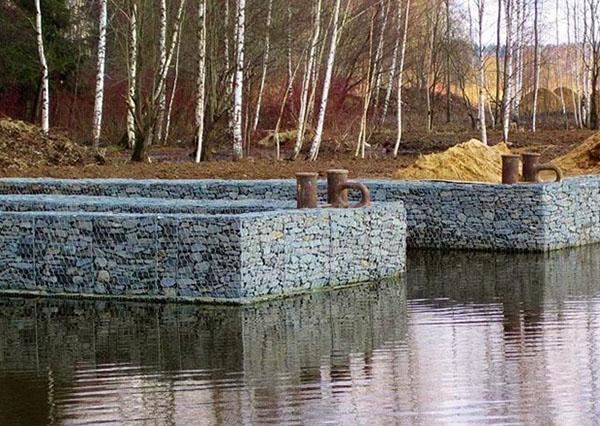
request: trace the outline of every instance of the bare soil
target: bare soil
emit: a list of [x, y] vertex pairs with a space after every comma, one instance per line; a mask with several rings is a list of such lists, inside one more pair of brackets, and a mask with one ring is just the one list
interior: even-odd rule
[[[74, 165], [28, 163], [34, 165], [15, 168], [1, 168], [0, 173], [2, 177], [104, 178], [167, 179], [205, 179], [209, 178], [232, 179], [267, 179], [290, 178], [298, 171], [315, 171], [323, 175], [328, 168], [344, 168], [350, 170], [350, 177], [391, 178], [395, 171], [409, 166], [421, 155], [443, 151], [455, 145], [478, 137], [477, 131], [427, 133], [416, 131], [406, 132], [399, 157], [393, 160], [390, 153], [393, 146], [393, 135], [384, 133], [373, 135], [367, 159], [355, 159], [352, 153], [353, 142], [349, 141], [335, 145], [324, 141], [321, 158], [317, 162], [297, 161], [278, 161], [267, 157], [273, 154], [264, 150], [252, 152], [255, 158], [248, 158], [238, 162], [223, 159], [196, 164], [192, 162], [192, 147], [153, 147], [150, 151], [150, 163], [139, 164], [128, 162], [129, 152], [120, 152], [112, 154], [104, 165], [96, 164], [96, 159], [88, 158], [87, 162], [79, 161]], [[535, 133], [514, 131], [510, 148], [518, 152], [530, 151], [542, 153], [542, 161], [548, 161], [566, 154], [595, 132], [585, 130], [548, 130]], [[489, 135], [490, 145], [501, 142], [501, 132], [492, 130]], [[4, 156], [11, 154], [5, 151]]]

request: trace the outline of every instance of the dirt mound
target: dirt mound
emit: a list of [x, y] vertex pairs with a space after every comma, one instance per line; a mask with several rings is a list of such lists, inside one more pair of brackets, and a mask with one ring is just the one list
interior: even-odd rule
[[[541, 88], [538, 90], [537, 109], [537, 113], [548, 113], [561, 111], [562, 107], [561, 99], [553, 92], [545, 88]], [[523, 96], [521, 106], [523, 112], [532, 113], [533, 109], [534, 92], [529, 92]]]
[[503, 143], [490, 147], [477, 140], [473, 139], [467, 142], [457, 145], [443, 152], [420, 157], [415, 163], [406, 169], [396, 171], [393, 176], [396, 179], [421, 180], [450, 180], [497, 183], [501, 183], [501, 155], [510, 153], [508, 147]]
[[44, 135], [38, 127], [21, 121], [6, 119], [0, 119], [0, 168], [9, 169], [23, 169], [42, 166], [67, 166], [91, 164], [101, 162], [101, 157], [97, 155], [89, 148], [79, 145], [62, 135]]
[[565, 155], [552, 161], [564, 170], [567, 174], [595, 174], [600, 173], [600, 133], [597, 133], [586, 140], [580, 145]]

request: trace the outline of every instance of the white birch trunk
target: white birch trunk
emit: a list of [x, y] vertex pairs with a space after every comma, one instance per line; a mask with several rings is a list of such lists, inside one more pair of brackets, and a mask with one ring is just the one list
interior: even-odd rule
[[373, 60], [373, 37], [375, 18], [373, 17], [371, 21], [369, 40], [369, 54], [367, 68], [367, 76], [366, 81], [367, 83], [363, 100], [363, 109], [361, 118], [360, 127], [355, 156], [361, 155], [361, 159], [365, 157], [365, 148], [367, 141], [368, 110], [371, 102], [371, 98], [373, 91], [373, 85], [376, 78], [374, 73], [376, 68], [376, 64]]
[[42, 74], [41, 78], [42, 82], [41, 119], [41, 124], [42, 132], [46, 135], [49, 131], [50, 96], [49, 89], [49, 71], [46, 57], [43, 37], [42, 16], [40, 0], [35, 0], [36, 14], [36, 35], [37, 45]]
[[228, 74], [230, 70], [230, 51], [229, 30], [230, 8], [229, 0], [225, 0], [224, 7], [224, 49], [225, 69]]
[[533, 102], [532, 109], [533, 107], [532, 120], [532, 132], [536, 133], [537, 127], [537, 113], [539, 88], [540, 72], [540, 68], [539, 29], [538, 23], [539, 17], [539, 11], [538, 0], [534, 0], [534, 79], [533, 98]]
[[[576, 63], [577, 59], [577, 55], [575, 58], [575, 65], [573, 64], [572, 39], [571, 12], [572, 12], [569, 0], [567, 0], [566, 4], [567, 16], [567, 44], [569, 48], [568, 62], [570, 87], [572, 88], [572, 97], [573, 113], [576, 127], [580, 127], [579, 114], [579, 110], [577, 102], [577, 94], [579, 89], [578, 84], [576, 79], [577, 67]], [[575, 46], [577, 42], [575, 37]]]
[[330, 43], [330, 47], [326, 67], [321, 102], [317, 124], [315, 131], [315, 135], [312, 142], [309, 155], [310, 160], [313, 161], [317, 159], [323, 135], [324, 125], [329, 93], [332, 77], [338, 40], [339, 29], [339, 18], [341, 6], [341, 0], [336, 0], [332, 25], [332, 33]]
[[196, 115], [195, 113], [197, 134], [196, 135], [197, 145], [195, 162], [198, 163], [201, 161], [203, 147], [204, 135], [205, 103], [206, 60], [206, 0], [198, 0], [198, 27], [197, 31], [198, 45], [198, 68], [196, 94]]
[[157, 83], [153, 97], [154, 102], [159, 99], [161, 93], [163, 93], [169, 71], [176, 49], [177, 42], [182, 24], [184, 7], [185, 7], [186, 0], [181, 0], [175, 20], [174, 27], [165, 63], [159, 70], [159, 74]]
[[488, 144], [487, 137], [486, 116], [485, 107], [485, 71], [483, 37], [483, 24], [485, 4], [485, 0], [477, 0], [478, 5], [478, 75], [479, 79], [478, 83], [478, 109], [479, 121], [481, 136], [481, 142], [487, 145]]
[[106, 53], [107, 8], [108, 0], [101, 0], [101, 7], [99, 21], [99, 33], [97, 65], [95, 100], [93, 123], [93, 143], [95, 148], [98, 149], [101, 135], [102, 125], [104, 90], [105, 73]]
[[270, 35], [272, 20], [272, 14], [273, 0], [269, 0], [268, 9], [267, 21], [266, 28], [265, 47], [265, 51], [263, 59], [263, 63], [262, 72], [258, 95], [256, 110], [254, 121], [252, 129], [254, 133], [257, 129], [259, 123], [261, 110], [262, 101], [265, 83], [267, 74], [270, 50]]
[[313, 33], [307, 59], [307, 63], [301, 89], [300, 108], [298, 120], [298, 126], [296, 140], [293, 153], [293, 158], [296, 159], [302, 148], [306, 128], [307, 116], [309, 101], [309, 94], [312, 80], [313, 87], [316, 87], [317, 83], [313, 76], [313, 68], [316, 68], [316, 63], [317, 47], [320, 36], [321, 22], [321, 14], [322, 0], [317, 0], [315, 7], [315, 11]]
[[397, 137], [394, 149], [394, 157], [397, 157], [402, 138], [403, 128], [403, 118], [402, 93], [404, 73], [404, 67], [406, 54], [407, 38], [409, 17], [411, 0], [407, 0], [405, 8], [404, 29], [400, 59], [397, 89], [397, 104], [398, 102], [397, 111]]
[[374, 93], [374, 104], [376, 108], [379, 104], [379, 96], [381, 84], [381, 79], [383, 67], [382, 58], [383, 60], [383, 52], [385, 37], [385, 33], [387, 25], [390, 5], [389, 1], [381, 4], [381, 25], [375, 60], [375, 67], [373, 71], [373, 74], [375, 78]]
[[[167, 55], [167, 0], [160, 0], [160, 20], [159, 43], [159, 69], [163, 69], [166, 67]], [[164, 87], [159, 94], [158, 107], [158, 114], [156, 135], [156, 142], [161, 142], [163, 137], [163, 124], [165, 119], [166, 105], [166, 87]]]
[[515, 70], [514, 85], [515, 89], [514, 94], [513, 108], [514, 114], [518, 117], [520, 114], [520, 110], [522, 98], [524, 69], [524, 46], [525, 42], [524, 37], [525, 31], [526, 15], [527, 1], [523, 0], [516, 0], [516, 7], [517, 14], [516, 18], [517, 26], [514, 54], [516, 61]]
[[235, 81], [233, 101], [233, 115], [232, 119], [233, 131], [233, 149], [234, 159], [239, 161], [243, 156], [243, 128], [242, 109], [243, 95], [244, 73], [244, 51], [245, 29], [245, 6], [246, 0], [238, 0], [237, 6], [236, 35], [236, 60]]
[[128, 90], [127, 103], [128, 107], [127, 114], [127, 131], [129, 147], [131, 148], [135, 145], [137, 137], [136, 124], [136, 112], [137, 105], [136, 101], [137, 79], [138, 39], [137, 19], [138, 11], [137, 3], [134, 2], [132, 6], [131, 15], [129, 19], [129, 41], [128, 80]]
[[179, 72], [180, 57], [181, 39], [181, 31], [178, 38], [176, 54], [175, 57], [174, 74], [173, 83], [167, 110], [166, 115], [163, 143], [166, 144], [168, 141], [170, 134], [171, 119], [174, 100], [176, 94], [178, 82]]
[[[562, 80], [562, 64], [559, 57], [557, 59], [559, 62], [556, 67], [557, 73], [557, 79], [559, 83], [559, 89], [561, 104], [561, 110], [566, 130], [569, 128], [568, 118], [565, 99]], [[556, 47], [560, 46], [559, 23], [559, 17], [558, 17], [560, 10], [559, 4], [559, 0], [556, 0], [556, 19], [555, 23], [556, 29]], [[568, 20], [568, 3], [567, 5], [567, 22]], [[570, 47], [570, 43], [568, 46]]]
[[[292, 24], [293, 20], [291, 4], [291, 0], [288, 0], [287, 9], [287, 22], [288, 26], [287, 35], [287, 55], [288, 77], [288, 84], [289, 90], [293, 90], [293, 74], [292, 51], [292, 43], [293, 39], [292, 32]], [[290, 96], [292, 94], [290, 91]]]
[[398, 54], [400, 46], [400, 42], [401, 38], [400, 28], [402, 20], [402, 9], [399, 1], [398, 3], [397, 18], [397, 35], [395, 40], [394, 49], [392, 55], [392, 61], [390, 67], [388, 71], [388, 77], [386, 93], [385, 95], [381, 120], [381, 125], [384, 126], [387, 115], [392, 92], [397, 71]]
[[505, 0], [505, 6], [506, 36], [505, 59], [506, 63], [505, 68], [505, 92], [503, 96], [503, 141], [508, 142], [509, 138], [511, 110], [512, 84], [512, 67], [513, 57], [512, 52], [513, 43], [512, 8], [512, 0]]

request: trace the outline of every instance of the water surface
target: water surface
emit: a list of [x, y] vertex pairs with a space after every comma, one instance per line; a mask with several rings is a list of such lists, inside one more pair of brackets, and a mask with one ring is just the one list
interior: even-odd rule
[[36, 299], [0, 298], [0, 425], [125, 423], [194, 424], [286, 423], [290, 424], [517, 424], [592, 424], [600, 422], [600, 246], [540, 255], [517, 255], [416, 251], [409, 254], [409, 272], [401, 280], [313, 294], [246, 307], [218, 307]]

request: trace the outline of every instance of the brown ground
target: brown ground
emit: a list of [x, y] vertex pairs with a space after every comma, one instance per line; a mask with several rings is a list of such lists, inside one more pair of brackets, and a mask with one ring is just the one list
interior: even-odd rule
[[[367, 159], [355, 159], [350, 152], [353, 142], [349, 141], [346, 146], [337, 145], [336, 151], [323, 151], [322, 158], [315, 162], [297, 161], [276, 161], [270, 158], [261, 157], [271, 155], [269, 151], [254, 153], [262, 158], [246, 159], [240, 162], [224, 161], [213, 161], [196, 164], [191, 162], [191, 149], [174, 147], [153, 149], [150, 152], [151, 164], [132, 164], [127, 161], [128, 153], [113, 154], [106, 165], [89, 164], [85, 165], [58, 165], [44, 164], [33, 167], [5, 168], [0, 169], [0, 177], [10, 177], [105, 178], [111, 177], [128, 178], [195, 179], [217, 178], [228, 179], [249, 179], [292, 178], [297, 171], [316, 171], [322, 174], [329, 168], [345, 168], [350, 170], [350, 177], [368, 177], [391, 178], [394, 172], [411, 164], [422, 154], [444, 151], [454, 145], [479, 136], [477, 130], [467, 132], [437, 132], [429, 134], [422, 132], [406, 132], [399, 158], [391, 160], [389, 152], [393, 144], [393, 134], [376, 134], [372, 139], [372, 148]], [[548, 161], [565, 154], [581, 143], [594, 132], [588, 131], [573, 130], [571, 131], [540, 131], [534, 135], [529, 132], [514, 132], [511, 149], [518, 152], [529, 151], [542, 153], [542, 161]], [[490, 145], [500, 142], [501, 136], [500, 131], [491, 131], [489, 137]], [[323, 146], [328, 148], [328, 141], [324, 141]]]

